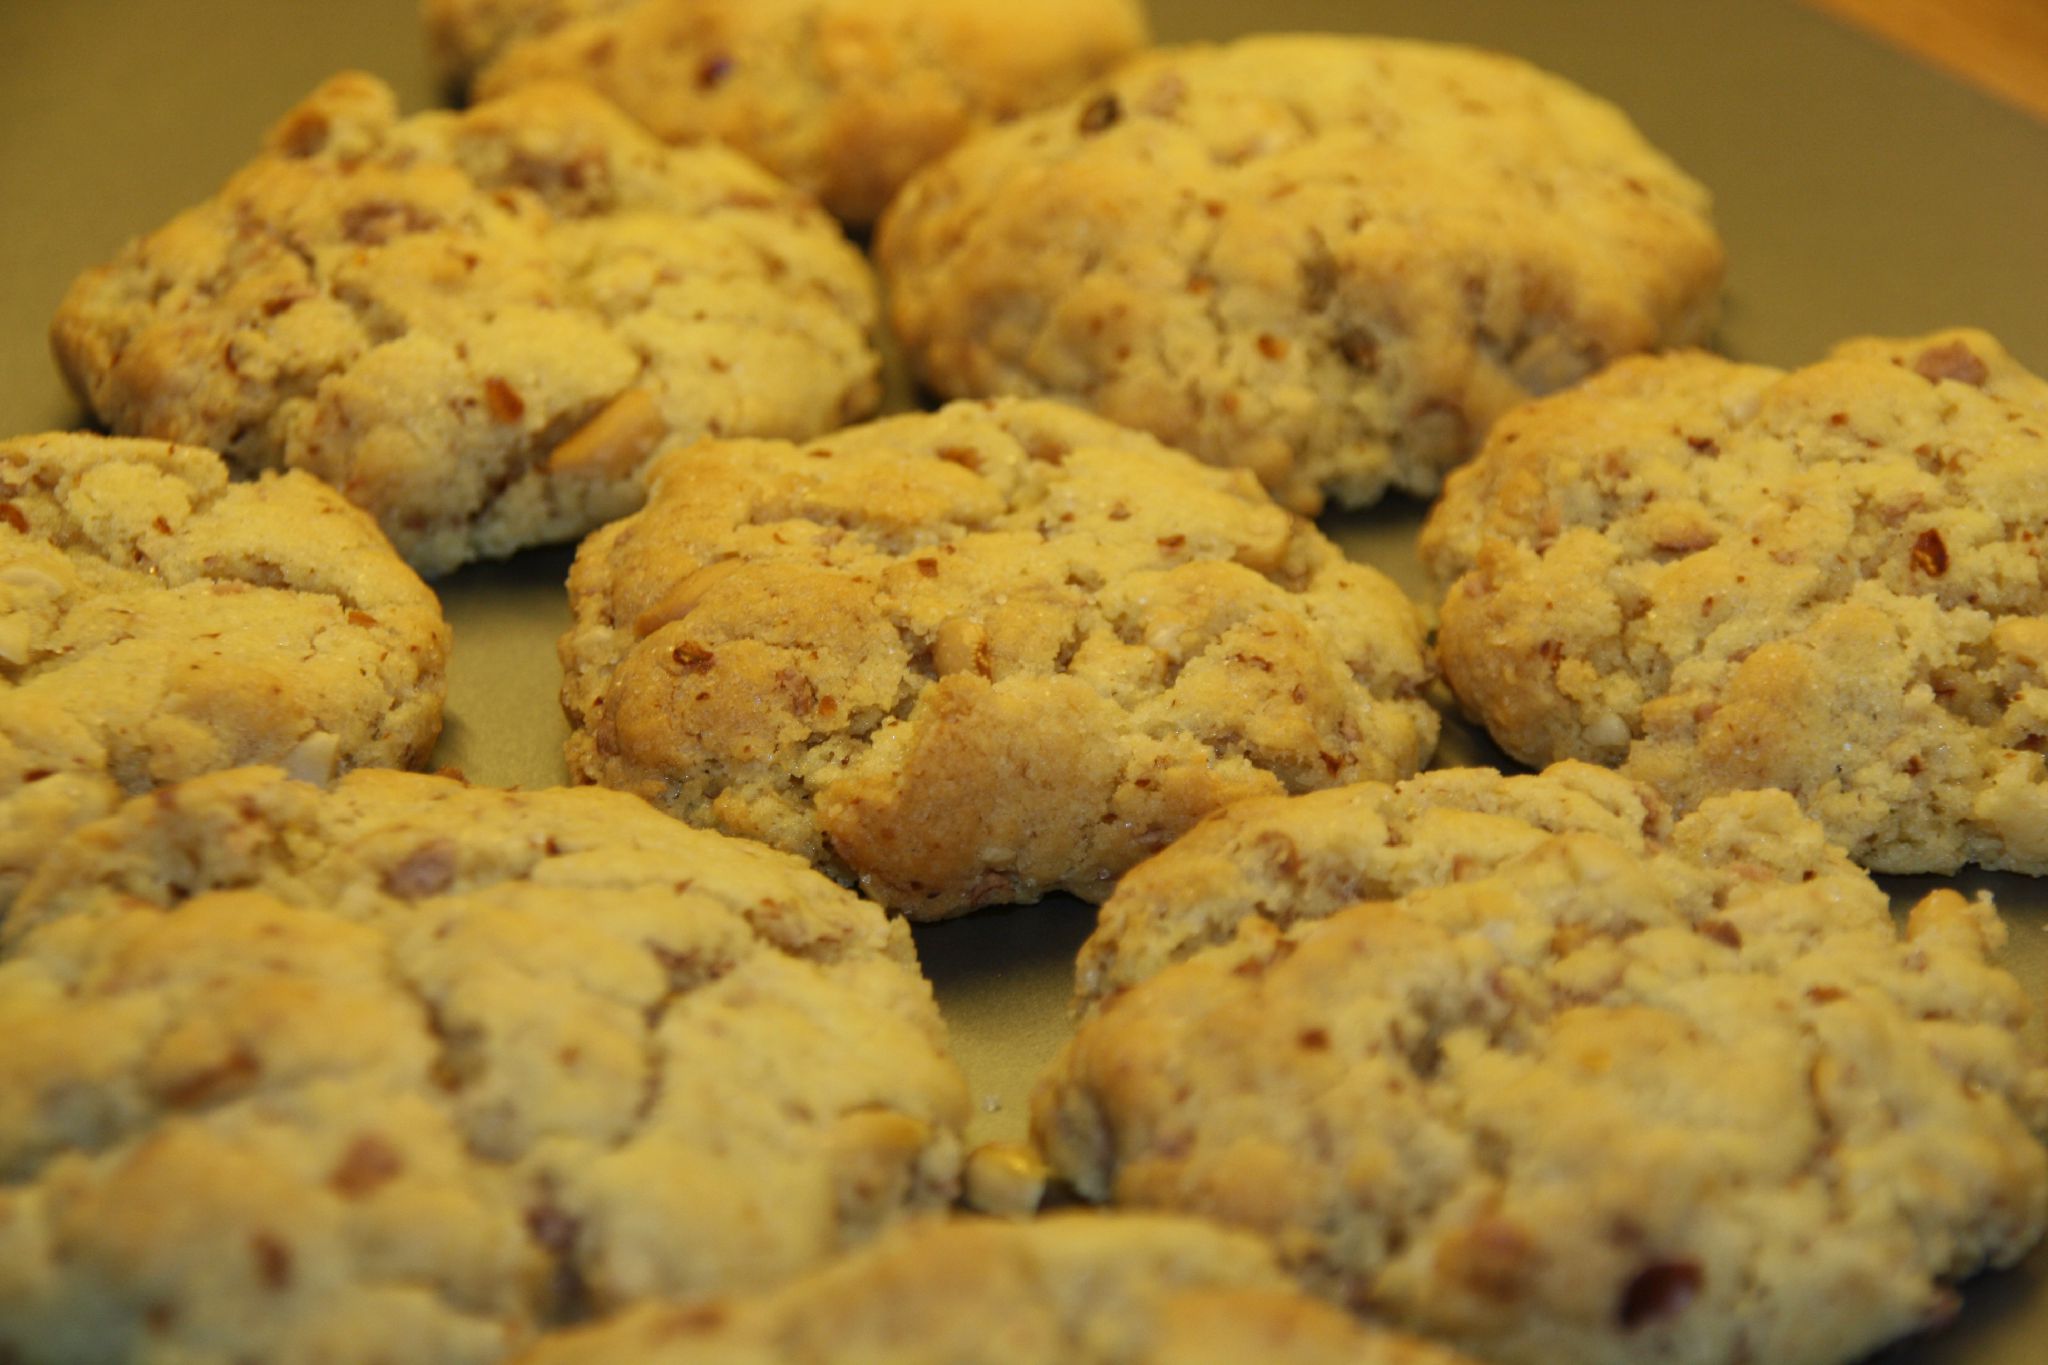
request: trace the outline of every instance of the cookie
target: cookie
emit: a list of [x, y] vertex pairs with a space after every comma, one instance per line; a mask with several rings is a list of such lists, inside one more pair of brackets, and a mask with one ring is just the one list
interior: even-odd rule
[[1723, 259], [1703, 191], [1654, 150], [1613, 107], [1517, 60], [1456, 47], [1330, 36], [1287, 36], [1157, 51], [1063, 105], [975, 139], [913, 179], [883, 221], [876, 241], [892, 318], [919, 375], [943, 395], [1036, 394], [1067, 398], [1215, 463], [1251, 468], [1281, 501], [1300, 511], [1371, 504], [1390, 488], [1429, 495], [1507, 407], [1570, 383], [1617, 355], [1703, 339], [1714, 315]]
[[945, 1206], [955, 1189], [966, 1094], [903, 926], [782, 854], [680, 825], [628, 798], [599, 791], [495, 792], [423, 775], [361, 771], [324, 790], [269, 769], [244, 769], [168, 788], [80, 832], [55, 852], [20, 900], [0, 969], [0, 1356], [27, 1361], [268, 1360], [494, 1361], [549, 1326], [640, 1300], [760, 1289], [849, 1249], [907, 1210]]
[[210, 445], [241, 469], [306, 468], [376, 516], [408, 562], [429, 575], [526, 546], [571, 539], [639, 505], [641, 464], [660, 441], [721, 434], [804, 437], [870, 413], [878, 402], [874, 283], [864, 262], [808, 200], [720, 147], [666, 149], [598, 97], [573, 86], [533, 86], [460, 114], [431, 112], [400, 120], [391, 90], [367, 75], [336, 76], [276, 124], [259, 155], [217, 195], [75, 281], [53, 322], [53, 347], [74, 389], [114, 431]]
[[958, 0], [426, 0], [425, 15], [432, 47], [442, 71], [489, 96], [544, 79], [573, 79], [599, 89], [668, 142], [720, 138], [819, 198], [837, 216], [859, 226], [873, 221], [911, 172], [945, 152], [973, 130], [1059, 100], [1143, 46], [1147, 29], [1139, 0], [1038, 0], [1018, 7]]
[[520, 1357], [521, 1365], [663, 1365], [854, 1360], [884, 1365], [1193, 1365], [1197, 1362], [1328, 1362], [1332, 1365], [1457, 1365], [1464, 1357], [1358, 1324], [1291, 1288], [1257, 1240], [1195, 1219], [1069, 1213], [1027, 1223], [931, 1222], [904, 1227], [866, 1251], [781, 1290], [754, 1298], [671, 1307], [643, 1307], [604, 1324], [561, 1336]]
[[1389, 899], [1459, 881], [1490, 877], [1514, 878], [1521, 859], [1542, 856], [1558, 835], [1594, 835], [1641, 859], [1688, 914], [1704, 918], [1739, 884], [1760, 880], [1790, 881], [1854, 874], [1854, 864], [1809, 821], [1776, 819], [1761, 827], [1738, 806], [1674, 821], [1668, 806], [1651, 788], [1594, 765], [1565, 760], [1539, 774], [1510, 776], [1480, 768], [1431, 771], [1399, 784], [1363, 783], [1295, 797], [1246, 801], [1224, 809], [1127, 874], [1100, 910], [1096, 928], [1078, 954], [1076, 1002], [1090, 1010], [1174, 962], [1231, 939], [1246, 918], [1262, 918], [1278, 928], [1325, 917], [1361, 901]]
[[917, 919], [1066, 891], [1099, 901], [1120, 872], [1229, 800], [1411, 774], [1431, 753], [1439, 718], [1419, 694], [1430, 679], [1419, 613], [1394, 585], [1270, 502], [1243, 472], [1212, 470], [1143, 436], [1051, 402], [965, 403], [838, 433], [820, 443], [711, 442], [663, 458], [645, 510], [588, 538], [569, 576], [574, 622], [562, 642], [568, 766], [577, 779], [635, 792], [681, 818], [784, 847]]
[[[1235, 938], [1166, 968], [1107, 1003], [1083, 1027], [1034, 1097], [1034, 1130], [1056, 1167], [1091, 1198], [1209, 1216], [1264, 1234], [1308, 1288], [1503, 1365], [1661, 1360], [1844, 1363], [1956, 1311], [1955, 1282], [1982, 1268], [2014, 1264], [2040, 1236], [2048, 1213], [2048, 1068], [2022, 1036], [2028, 1008], [2022, 987], [1992, 962], [2006, 935], [1991, 904], [1938, 890], [1896, 929], [1884, 893], [1855, 868], [1798, 878], [1765, 863], [1697, 897], [1627, 841], [1578, 830], [1553, 836], [1489, 874], [1279, 928], [1248, 915]], [[1750, 849], [1810, 842], [1814, 831], [1783, 792], [1717, 797], [1691, 818], [1746, 828]]]
[[80, 434], [51, 434], [0, 441], [0, 921], [38, 859], [68, 830], [159, 784], [245, 763], [279, 762], [301, 776], [320, 780], [357, 765], [404, 766], [425, 760], [440, 730], [449, 634], [437, 601], [364, 515], [317, 481], [299, 472], [231, 485], [221, 459], [204, 449]]
[[1443, 669], [1463, 704], [1510, 754], [1536, 765], [1567, 755], [1616, 765], [1688, 810], [1718, 791], [1783, 787], [1866, 867], [1885, 872], [1952, 872], [1965, 863], [2040, 874], [2048, 868], [2048, 567], [2041, 538], [2048, 523], [2048, 389], [1984, 333], [1958, 329], [1912, 340], [1852, 340], [1821, 363], [1789, 373], [1698, 354], [1623, 363], [1578, 390], [1527, 407], [1500, 425], [1481, 458], [1451, 481], [1420, 540], [1424, 563], [1448, 587], [1439, 640]]

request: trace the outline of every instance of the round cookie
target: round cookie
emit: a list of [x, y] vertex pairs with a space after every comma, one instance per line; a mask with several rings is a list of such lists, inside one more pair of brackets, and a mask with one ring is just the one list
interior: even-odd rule
[[629, 798], [599, 791], [496, 792], [405, 773], [355, 772], [326, 792], [271, 769], [242, 769], [166, 789], [73, 836], [23, 895], [0, 958], [0, 1089], [0, 1356], [41, 1362], [309, 1360], [492, 1362], [548, 1326], [640, 1300], [758, 1290], [851, 1248], [906, 1211], [944, 1207], [955, 1191], [967, 1097], [904, 927], [785, 855], [683, 826]]
[[961, 1221], [912, 1224], [847, 1260], [765, 1296], [674, 1307], [645, 1306], [601, 1325], [556, 1337], [520, 1358], [520, 1365], [747, 1365], [844, 1360], [880, 1365], [1188, 1365], [1256, 1361], [1284, 1365], [1459, 1365], [1465, 1357], [1360, 1325], [1292, 1288], [1259, 1241], [1200, 1220], [1070, 1213], [1024, 1223]]
[[1852, 340], [1821, 363], [1791, 373], [1696, 354], [1623, 363], [1578, 390], [1526, 407], [1501, 424], [1479, 460], [1453, 478], [1422, 534], [1421, 557], [1448, 590], [1438, 642], [1444, 671], [1463, 703], [1510, 753], [1533, 764], [1568, 755], [1618, 765], [1687, 810], [1717, 791], [1786, 788], [1864, 866], [1887, 872], [1950, 872], [1965, 864], [2048, 873], [2048, 572], [2041, 539], [2048, 516], [2048, 388], [1983, 333], [1957, 329], [1913, 340]]
[[332, 79], [275, 125], [260, 155], [212, 198], [75, 281], [53, 322], [53, 345], [72, 386], [116, 432], [208, 444], [241, 468], [304, 467], [373, 513], [410, 564], [430, 574], [534, 544], [570, 539], [639, 505], [641, 463], [666, 435], [808, 436], [872, 412], [879, 398], [873, 278], [864, 262], [809, 200], [720, 147], [665, 148], [596, 96], [573, 86], [534, 86], [459, 114], [434, 111], [399, 120], [392, 91], [371, 77], [352, 73]]
[[1433, 749], [1439, 717], [1419, 695], [1430, 679], [1421, 618], [1397, 587], [1270, 502], [1246, 474], [1209, 469], [1149, 438], [1055, 403], [965, 403], [838, 433], [821, 443], [712, 442], [666, 456], [653, 473], [648, 508], [589, 537], [569, 577], [574, 623], [562, 642], [568, 766], [576, 778], [635, 792], [675, 815], [792, 850], [916, 919], [1065, 891], [1099, 900], [1123, 870], [1229, 800], [1411, 774]]
[[432, 47], [443, 71], [488, 96], [543, 79], [576, 79], [600, 90], [668, 142], [718, 137], [821, 199], [828, 209], [854, 225], [872, 223], [909, 175], [977, 129], [1061, 99], [1144, 45], [1147, 29], [1139, 0], [1035, 0], [1025, 5], [989, 5], [973, 0], [426, 0], [425, 15]]
[[1704, 339], [1713, 318], [1723, 259], [1703, 191], [1649, 146], [1615, 108], [1514, 59], [1455, 47], [1330, 36], [1287, 36], [1166, 50], [1132, 61], [1097, 89], [972, 141], [912, 180], [886, 216], [876, 239], [893, 321], [920, 376], [943, 395], [1043, 394], [1075, 401], [1215, 463], [1251, 468], [1282, 502], [1301, 511], [1374, 502], [1389, 488], [1430, 495], [1506, 408], [1574, 381], [1617, 355]]
[[[1550, 837], [1495, 872], [1281, 928], [1248, 913], [1235, 939], [1170, 966], [1106, 1003], [1081, 1029], [1034, 1096], [1034, 1131], [1055, 1166], [1091, 1198], [1210, 1216], [1265, 1234], [1308, 1288], [1503, 1365], [1757, 1360], [1784, 1365], [1838, 1365], [1953, 1314], [1955, 1280], [2020, 1259], [2048, 1220], [2048, 1069], [2025, 1040], [2026, 993], [1992, 962], [2006, 935], [1991, 905], [1940, 890], [1919, 903], [1901, 935], [1882, 892], [1856, 869], [1799, 879], [1769, 865], [1726, 879], [1705, 899], [1626, 841], [1575, 831]], [[1717, 797], [1692, 818], [1748, 827], [1755, 850], [1805, 821], [1782, 792]]]
[[1789, 818], [1791, 806], [1763, 806], [1767, 824], [1751, 808], [1725, 805], [1678, 820], [1651, 788], [1594, 765], [1566, 760], [1538, 774], [1510, 776], [1480, 768], [1438, 770], [1395, 784], [1363, 783], [1295, 797], [1243, 801], [1212, 815], [1167, 849], [1130, 870], [1104, 904], [1076, 965], [1076, 1003], [1089, 1011], [1176, 961], [1231, 939], [1246, 918], [1260, 918], [1281, 929], [1354, 905], [1486, 876], [1513, 879], [1521, 859], [1545, 857], [1554, 837], [1571, 834], [1596, 835], [1642, 860], [1686, 913], [1705, 919], [1740, 883], [1854, 875], [1855, 865], [1809, 821]]
[[440, 730], [449, 634], [436, 599], [362, 513], [317, 481], [299, 472], [233, 485], [219, 457], [205, 449], [81, 434], [47, 434], [0, 441], [0, 920], [35, 864], [66, 831], [157, 785], [240, 764], [272, 761], [314, 780], [360, 765], [405, 766], [426, 759]]

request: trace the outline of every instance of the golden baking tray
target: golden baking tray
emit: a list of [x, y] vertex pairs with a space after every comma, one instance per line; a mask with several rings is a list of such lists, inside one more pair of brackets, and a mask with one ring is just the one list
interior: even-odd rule
[[[1959, 322], [1992, 330], [2031, 369], [2048, 372], [2048, 129], [1789, 1], [1437, 0], [1427, 6], [1386, 0], [1150, 0], [1162, 42], [1266, 30], [1340, 29], [1470, 42], [1517, 53], [1621, 104], [1652, 140], [1713, 190], [1732, 265], [1719, 347], [1740, 359], [1799, 365], [1852, 333], [1916, 333]], [[0, 12], [0, 435], [76, 424], [80, 418], [47, 357], [46, 323], [71, 276], [215, 189], [277, 115], [333, 71], [355, 65], [390, 79], [410, 110], [435, 102], [413, 0], [3, 0]], [[439, 583], [456, 636], [448, 725], [437, 758], [483, 784], [540, 786], [564, 780], [554, 641], [568, 620], [562, 585], [570, 552], [559, 548], [464, 570]], [[918, 929], [917, 940], [979, 1102], [975, 1138], [1020, 1136], [1031, 1078], [1066, 1034], [1070, 962], [1093, 917], [1088, 907], [1064, 898]], [[2015, 1270], [1970, 1284], [1961, 1318], [1940, 1333], [1886, 1352], [1888, 1365], [2035, 1365], [2048, 1360], [2048, 1249]], [[2048, 884], [2014, 876], [1967, 875], [1954, 884], [1992, 889], [2014, 930], [2007, 960], [2038, 1002], [2048, 988]], [[1425, 592], [1411, 549], [1422, 507], [1400, 501], [1371, 513], [1325, 518], [1324, 527], [1352, 553]], [[1438, 762], [1492, 761], [1490, 747], [1454, 723]], [[1902, 904], [1936, 881], [1892, 878], [1887, 883]]]

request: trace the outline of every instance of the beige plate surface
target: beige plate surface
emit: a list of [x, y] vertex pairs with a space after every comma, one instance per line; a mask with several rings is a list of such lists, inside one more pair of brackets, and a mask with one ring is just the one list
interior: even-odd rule
[[[1513, 51], [1619, 102], [1656, 142], [1713, 189], [1732, 264], [1720, 348], [1748, 361], [1801, 364], [1841, 337], [1967, 323], [1992, 329], [2036, 372], [2048, 366], [2048, 130], [1784, 0], [1723, 0], [1710, 6], [1611, 0], [1444, 0], [1425, 6], [1382, 0], [1151, 0], [1162, 40], [1221, 37], [1252, 30], [1347, 29], [1472, 42]], [[4, 0], [0, 23], [0, 433], [76, 425], [79, 416], [46, 358], [46, 321], [70, 276], [210, 191], [243, 160], [273, 117], [333, 70], [357, 65], [390, 79], [415, 109], [435, 100], [410, 0]], [[563, 780], [553, 641], [566, 621], [564, 549], [461, 572], [440, 584], [456, 634], [452, 706], [439, 757], [481, 783], [538, 786]], [[1065, 1036], [1069, 963], [1092, 918], [1087, 907], [1064, 900], [921, 929], [918, 941], [981, 1102], [978, 1137], [1017, 1136], [1032, 1075]], [[2048, 1251], [2021, 1268], [1971, 1285], [1962, 1318], [1942, 1333], [1885, 1354], [1891, 1365], [2033, 1365], [2048, 1358]], [[2009, 961], [2039, 999], [2048, 987], [2048, 887], [2020, 877], [1963, 878], [1993, 891], [2015, 927]], [[1422, 509], [1406, 504], [1325, 523], [1355, 556], [1381, 565], [1420, 593], [1410, 545]], [[1454, 728], [1439, 762], [1490, 761], [1485, 744]], [[1917, 895], [1931, 879], [1894, 880], [1900, 898]]]

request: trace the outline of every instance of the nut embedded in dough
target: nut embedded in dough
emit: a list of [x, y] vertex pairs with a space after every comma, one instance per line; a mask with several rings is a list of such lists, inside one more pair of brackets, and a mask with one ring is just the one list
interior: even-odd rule
[[667, 425], [652, 394], [642, 387], [624, 391], [587, 423], [557, 445], [549, 455], [547, 463], [550, 473], [589, 471], [619, 479], [637, 470], [667, 434]]
[[57, 845], [0, 936], [0, 1358], [43, 1361], [321, 1359], [416, 1365], [492, 1365], [549, 1327], [651, 1300], [754, 1292], [833, 1260], [912, 1212], [943, 1209], [957, 1195], [967, 1094], [904, 926], [781, 853], [683, 826], [631, 798], [593, 790], [494, 792], [440, 778], [362, 769], [322, 789], [262, 767], [209, 775], [139, 799]]
[[271, 761], [315, 782], [359, 766], [408, 766], [425, 761], [440, 732], [450, 634], [436, 599], [365, 515], [302, 472], [232, 484], [218, 455], [193, 447], [61, 432], [0, 441], [0, 822], [0, 921], [33, 868], [67, 831], [156, 786], [239, 764]]
[[571, 80], [596, 88], [669, 143], [722, 140], [821, 200], [827, 209], [854, 226], [871, 223], [910, 174], [977, 130], [1062, 98], [1142, 47], [1147, 33], [1141, 0], [1036, 0], [1017, 6], [980, 0], [613, 0], [601, 5], [544, 0], [426, 0], [425, 18], [435, 57], [445, 73], [492, 97], [538, 81]]
[[330, 79], [277, 123], [260, 154], [211, 197], [76, 280], [53, 321], [52, 345], [76, 393], [115, 432], [210, 445], [241, 469], [304, 468], [373, 514], [408, 562], [426, 574], [583, 534], [640, 504], [642, 465], [663, 436], [807, 436], [868, 415], [879, 401], [875, 284], [866, 263], [808, 198], [721, 146], [664, 147], [597, 95], [571, 85], [537, 84], [465, 110], [399, 117], [393, 92], [375, 78], [351, 72]]
[[919, 377], [945, 396], [1036, 395], [1069, 400], [1219, 465], [1249, 469], [1291, 509], [1370, 505], [1390, 488], [1430, 496], [1509, 407], [1574, 382], [1620, 355], [1704, 341], [1715, 314], [1723, 258], [1704, 190], [1650, 146], [1615, 107], [1521, 61], [1470, 49], [1381, 39], [1291, 35], [1158, 50], [1135, 59], [1061, 105], [975, 137], [913, 178], [884, 217], [875, 238], [893, 325]]
[[1845, 341], [1823, 362], [1789, 372], [1696, 354], [1623, 362], [1575, 390], [1526, 406], [1502, 422], [1479, 459], [1453, 476], [1422, 534], [1419, 553], [1446, 590], [1438, 647], [1447, 681], [1505, 750], [1530, 763], [1571, 756], [1617, 765], [1685, 811], [1718, 792], [1774, 786], [1791, 792], [1865, 866], [1890, 873], [1952, 872], [1965, 865], [2048, 874], [2048, 563], [2041, 540], [2048, 523], [2048, 386], [1983, 332], [1960, 329], [1918, 338]]
[[561, 643], [570, 770], [580, 779], [637, 793], [678, 817], [790, 849], [914, 918], [937, 918], [1062, 890], [1099, 900], [1123, 870], [1233, 799], [1411, 774], [1433, 749], [1439, 719], [1421, 694], [1430, 681], [1422, 618], [1397, 587], [1273, 504], [1245, 474], [1210, 469], [1145, 437], [1051, 402], [966, 403], [839, 432], [810, 443], [708, 442], [661, 457], [648, 508], [586, 539], [570, 577], [574, 624]]
[[[1306, 1287], [1501, 1365], [1627, 1365], [1649, 1359], [1842, 1365], [1951, 1315], [1960, 1278], [2020, 1261], [2048, 1226], [2048, 1071], [2029, 1035], [2027, 992], [1995, 962], [2006, 932], [1989, 900], [1930, 894], [1898, 929], [1885, 895], [1777, 791], [1715, 797], [1655, 839], [1587, 810], [1554, 833], [1527, 824], [1516, 855], [1460, 876], [1438, 860], [1483, 825], [1516, 839], [1514, 809], [1567, 811], [1557, 792], [1491, 781], [1499, 812], [1453, 800], [1448, 824], [1403, 817], [1424, 846], [1410, 868], [1400, 847], [1366, 829], [1351, 866], [1365, 900], [1343, 903], [1345, 849], [1333, 792], [1225, 812], [1236, 831], [1162, 854], [1150, 891], [1164, 931], [1202, 912], [1236, 927], [1098, 1004], [1033, 1096], [1033, 1132], [1053, 1168], [1087, 1196], [1134, 1208], [1208, 1216], [1264, 1235]], [[1300, 879], [1266, 860], [1275, 835], [1293, 835]], [[1821, 851], [1771, 863], [1786, 848]]]

